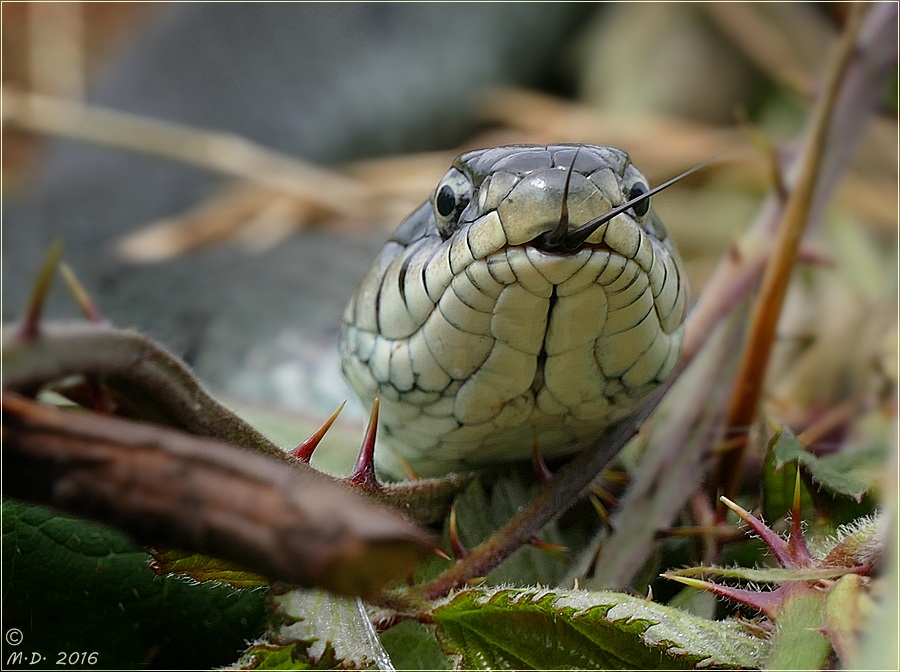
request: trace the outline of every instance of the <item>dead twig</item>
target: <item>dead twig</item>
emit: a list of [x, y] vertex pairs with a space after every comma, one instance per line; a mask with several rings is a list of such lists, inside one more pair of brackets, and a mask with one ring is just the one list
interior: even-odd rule
[[432, 550], [432, 538], [398, 514], [313, 470], [285, 469], [283, 462], [233, 446], [146, 424], [43, 406], [7, 391], [2, 396], [3, 488], [7, 495], [60, 508], [118, 526], [143, 543], [180, 547], [230, 560], [273, 579], [355, 595], [371, 595], [404, 576]]
[[292, 196], [340, 214], [359, 217], [368, 214], [368, 191], [357, 182], [341, 175], [307, 164], [236, 135], [213, 132], [118, 111], [89, 106], [35, 93], [23, 93], [3, 86], [3, 123], [28, 131], [62, 136], [73, 139], [157, 156], [240, 178]]

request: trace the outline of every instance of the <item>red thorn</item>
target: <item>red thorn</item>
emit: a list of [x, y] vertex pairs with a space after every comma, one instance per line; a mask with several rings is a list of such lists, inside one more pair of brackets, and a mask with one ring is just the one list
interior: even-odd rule
[[535, 536], [531, 536], [528, 543], [539, 550], [557, 554], [566, 554], [570, 549], [566, 546], [554, 544], [544, 541]]
[[748, 606], [761, 612], [771, 619], [776, 619], [780, 612], [786, 596], [791, 586], [783, 586], [771, 591], [754, 591], [732, 587], [692, 578], [679, 576], [675, 574], [667, 573], [662, 576], [695, 588], [703, 590]]
[[460, 539], [457, 522], [455, 506], [451, 508], [449, 520], [449, 538], [451, 549], [455, 558], [460, 559], [467, 557], [469, 553], [468, 549], [464, 546]]
[[87, 319], [93, 322], [98, 323], [103, 322], [104, 318], [84, 287], [68, 264], [63, 262], [59, 264], [59, 269], [70, 291]]
[[343, 401], [340, 405], [322, 424], [317, 430], [316, 430], [306, 439], [289, 452], [289, 454], [304, 463], [309, 463], [314, 452], [322, 439], [335, 421], [347, 402]]
[[612, 523], [608, 511], [597, 495], [592, 492], [587, 495], [597, 515], [601, 522], [608, 531], [612, 532]]
[[797, 568], [797, 564], [794, 559], [786, 542], [759, 519], [723, 495], [719, 500], [738, 515], [761, 539], [772, 552], [783, 568]]
[[547, 466], [542, 456], [536, 440], [533, 444], [532, 453], [532, 465], [534, 473], [538, 481], [542, 485], [546, 485], [553, 477], [553, 473]]
[[607, 506], [612, 507], [617, 506], [618, 502], [615, 496], [600, 485], [592, 485], [590, 489], [591, 493]]
[[789, 553], [798, 566], [812, 566], [814, 562], [803, 537], [802, 524], [801, 489], [800, 469], [798, 464], [796, 471], [795, 489], [793, 497], [789, 536], [787, 546]]
[[448, 561], [453, 562], [453, 558], [452, 558], [441, 549], [439, 548], [434, 548], [433, 551], [437, 556]]
[[38, 275], [27, 306], [25, 317], [19, 328], [19, 336], [24, 340], [31, 340], [37, 337], [39, 333], [39, 323], [45, 301], [51, 285], [53, 276], [53, 271], [57, 265], [62, 251], [62, 241], [56, 240], [50, 247], [45, 257]]
[[380, 401], [380, 397], [376, 394], [369, 421], [358, 458], [353, 471], [348, 480], [352, 483], [359, 486], [372, 489], [377, 489], [381, 487], [375, 473], [374, 456], [375, 442], [377, 430]]

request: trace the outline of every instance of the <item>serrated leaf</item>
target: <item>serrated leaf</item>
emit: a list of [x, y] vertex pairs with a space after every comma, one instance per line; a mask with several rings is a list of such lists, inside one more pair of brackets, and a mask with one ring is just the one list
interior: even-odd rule
[[3, 601], [5, 626], [22, 629], [28, 651], [37, 651], [53, 662], [59, 651], [97, 651], [97, 669], [128, 669], [142, 667], [187, 668], [207, 668], [229, 663], [246, 640], [258, 637], [265, 625], [264, 591], [236, 591], [229, 586], [193, 585], [177, 577], [156, 577], [147, 566], [148, 557], [141, 547], [120, 533], [102, 525], [59, 514], [48, 508], [7, 500], [2, 505], [3, 557]]
[[380, 638], [396, 668], [400, 670], [453, 670], [453, 662], [441, 649], [435, 635], [435, 627], [412, 621], [403, 621], [382, 633]]
[[796, 461], [806, 468], [813, 480], [832, 491], [859, 499], [874, 486], [883, 469], [887, 453], [886, 445], [875, 443], [822, 457], [818, 457], [807, 451], [788, 428], [782, 428], [773, 441], [770, 448], [774, 454], [776, 467], [780, 468], [789, 462]]
[[263, 643], [256, 643], [249, 648], [235, 666], [239, 670], [313, 670], [354, 669], [345, 667], [340, 659], [336, 658], [333, 647], [326, 645], [321, 657], [314, 657], [310, 655], [309, 650], [314, 640], [307, 640], [283, 645], [275, 645]]
[[209, 582], [223, 583], [237, 589], [264, 587], [270, 585], [270, 581], [262, 576], [248, 571], [234, 563], [204, 555], [175, 549], [147, 549], [152, 559], [150, 569], [160, 576], [171, 574], [188, 578], [200, 583]]
[[277, 644], [310, 641], [308, 656], [315, 661], [324, 657], [331, 647], [343, 667], [350, 669], [380, 668], [389, 670], [392, 666], [390, 658], [379, 640], [360, 600], [335, 595], [322, 590], [310, 589], [296, 589], [280, 595], [272, 595], [270, 608], [274, 611], [275, 620], [266, 637], [269, 642]]
[[466, 669], [638, 669], [757, 668], [767, 653], [767, 642], [748, 633], [739, 623], [710, 621], [675, 609], [620, 593], [579, 591], [555, 592], [532, 589], [469, 589], [456, 594], [435, 608], [431, 613], [444, 649], [457, 653]]

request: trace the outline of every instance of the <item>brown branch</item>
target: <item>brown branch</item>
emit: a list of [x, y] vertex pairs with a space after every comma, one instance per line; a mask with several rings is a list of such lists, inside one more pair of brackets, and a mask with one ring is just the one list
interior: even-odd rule
[[[32, 396], [48, 385], [72, 376], [81, 376], [101, 382], [120, 405], [117, 414], [172, 427], [195, 435], [219, 440], [269, 456], [296, 470], [313, 472], [314, 468], [288, 454], [253, 427], [216, 400], [200, 383], [185, 364], [152, 339], [133, 331], [118, 329], [107, 324], [79, 322], [41, 322], [36, 336], [24, 338], [15, 327], [3, 332], [2, 364], [4, 389]], [[471, 479], [453, 473], [441, 478], [387, 484], [377, 489], [360, 489], [370, 498], [399, 510], [416, 521], [430, 523], [442, 519], [455, 496]]]
[[362, 496], [348, 487], [312, 470], [287, 469], [283, 463], [237, 447], [146, 424], [43, 406], [7, 391], [2, 395], [3, 489], [5, 495], [53, 506], [120, 527], [142, 543], [177, 547], [230, 560], [273, 579], [309, 586], [321, 586], [338, 593], [373, 595], [388, 584], [404, 577], [433, 548], [432, 538], [397, 513]]
[[189, 433], [233, 443], [293, 464], [297, 461], [284, 454], [281, 449], [217, 401], [197, 380], [185, 364], [153, 340], [136, 332], [118, 329], [106, 324], [79, 322], [42, 322], [38, 338], [23, 339], [4, 329], [2, 359], [4, 389], [31, 395], [49, 384], [73, 375], [83, 375], [100, 380], [139, 413], [141, 419], [181, 429]]

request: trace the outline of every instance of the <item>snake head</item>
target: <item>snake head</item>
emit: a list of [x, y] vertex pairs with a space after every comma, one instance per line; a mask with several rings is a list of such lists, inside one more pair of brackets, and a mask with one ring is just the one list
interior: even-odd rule
[[341, 344], [345, 375], [365, 402], [381, 394], [383, 450], [375, 458], [386, 472], [403, 473], [398, 463], [405, 461], [423, 475], [530, 456], [534, 444], [547, 456], [569, 453], [584, 439], [631, 412], [674, 368], [680, 354], [687, 295], [677, 254], [649, 201], [662, 187], [652, 188], [624, 151], [608, 146], [562, 145], [510, 146], [472, 151], [459, 156], [427, 200], [397, 230], [375, 260], [345, 312]]
[[527, 146], [521, 145], [471, 151], [460, 156], [438, 185], [432, 196], [434, 214], [442, 239], [446, 240], [459, 228], [472, 225], [492, 211], [497, 212], [504, 229], [507, 244], [529, 244], [548, 252], [573, 253], [586, 244], [602, 242], [602, 226], [621, 214], [661, 242], [667, 238], [667, 232], [652, 211], [650, 197], [687, 175], [693, 170], [651, 190], [647, 179], [630, 161], [626, 153], [615, 148], [584, 145]]

